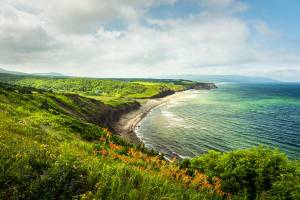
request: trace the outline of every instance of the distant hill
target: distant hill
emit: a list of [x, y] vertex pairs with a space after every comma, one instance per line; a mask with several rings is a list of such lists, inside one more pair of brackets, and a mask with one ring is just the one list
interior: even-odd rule
[[48, 73], [34, 73], [31, 75], [44, 76], [53, 76], [62, 77], [67, 76], [61, 73], [54, 72], [50, 72]]
[[54, 76], [60, 77], [67, 76], [61, 73], [54, 72], [44, 73], [27, 73], [14, 71], [6, 70], [2, 68], [0, 68], [0, 73], [12, 74], [17, 75], [29, 75], [44, 76], [50, 76], [54, 77]]
[[0, 73], [12, 74], [19, 75], [26, 75], [26, 73], [21, 72], [11, 71], [0, 68]]
[[186, 79], [194, 81], [210, 82], [221, 83], [219, 82], [238, 83], [253, 83], [251, 84], [258, 83], [277, 83], [281, 82], [279, 81], [264, 77], [255, 77], [245, 76], [227, 75], [171, 75], [162, 77], [159, 78], [182, 79]]

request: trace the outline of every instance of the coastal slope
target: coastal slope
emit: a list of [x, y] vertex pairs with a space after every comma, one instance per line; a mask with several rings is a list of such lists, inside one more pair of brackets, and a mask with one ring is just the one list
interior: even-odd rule
[[90, 78], [68, 77], [38, 76], [36, 75], [0, 73], [0, 81], [9, 84], [39, 89], [45, 91], [64, 94], [77, 105], [78, 109], [74, 110], [69, 105], [62, 101], [54, 98], [55, 101], [61, 105], [69, 115], [103, 127], [109, 128], [109, 130], [115, 134], [120, 135], [127, 140], [138, 145], [140, 142], [134, 133], [134, 129], [141, 119], [146, 116], [149, 111], [155, 107], [169, 100], [170, 96], [183, 91], [193, 89], [201, 90], [202, 89], [213, 89], [218, 87], [213, 83], [202, 83], [188, 80], [158, 79], [102, 79]]
[[[199, 180], [189, 175], [176, 164], [171, 164], [164, 160], [155, 152], [128, 143], [98, 124], [111, 123], [115, 111], [97, 100], [87, 98], [72, 94], [61, 94], [34, 88], [24, 87], [0, 83], [0, 165], [0, 199], [141, 199], [160, 199], [164, 198], [171, 199], [175, 196], [181, 199], [203, 199], [207, 197], [214, 199], [226, 198], [226, 194], [220, 189], [219, 182], [210, 184], [211, 189], [206, 185], [194, 187], [195, 183], [200, 184]], [[174, 177], [177, 173], [182, 176]], [[113, 113], [108, 116], [104, 113]]]
[[[59, 93], [35, 88], [0, 83], [0, 182], [0, 199], [217, 199], [276, 199], [279, 195], [283, 199], [299, 200], [299, 183], [300, 171], [297, 162], [289, 161], [285, 155], [277, 151], [260, 148], [254, 148], [250, 150], [242, 150], [226, 153], [211, 152], [200, 156], [194, 159], [181, 162], [174, 160], [169, 162], [156, 152], [147, 149], [140, 145], [136, 145], [126, 142], [116, 134], [112, 134], [104, 125], [108, 126], [123, 114], [139, 108], [139, 104], [134, 108], [126, 109], [105, 104], [93, 98], [89, 98], [76, 94]], [[158, 106], [161, 100], [151, 99], [151, 102], [158, 101]], [[174, 94], [181, 95], [185, 92]], [[142, 99], [138, 101], [148, 101]]]

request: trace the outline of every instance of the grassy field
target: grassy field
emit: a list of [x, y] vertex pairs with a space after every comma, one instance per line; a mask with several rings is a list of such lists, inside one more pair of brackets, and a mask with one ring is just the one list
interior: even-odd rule
[[[247, 150], [239, 150], [227, 153], [211, 152], [189, 160], [168, 162], [159, 154], [142, 146], [135, 146], [125, 142], [117, 136], [112, 134], [107, 128], [95, 119], [109, 107], [100, 102], [80, 95], [51, 92], [53, 86], [44, 89], [39, 80], [35, 83], [30, 77], [32, 87], [26, 87], [0, 83], [0, 199], [144, 199], [286, 199], [300, 199], [300, 172], [299, 161], [291, 161], [281, 152], [260, 147]], [[146, 85], [157, 86], [165, 83], [150, 83], [136, 80], [132, 83], [119, 80], [121, 84]], [[107, 96], [106, 102], [119, 101], [120, 98]], [[27, 80], [23, 80], [19, 85], [24, 85]], [[61, 85], [61, 79], [58, 79], [57, 85]], [[122, 94], [130, 94], [125, 92], [118, 92]], [[46, 78], [42, 78], [43, 85]], [[55, 83], [54, 78], [49, 81]]]

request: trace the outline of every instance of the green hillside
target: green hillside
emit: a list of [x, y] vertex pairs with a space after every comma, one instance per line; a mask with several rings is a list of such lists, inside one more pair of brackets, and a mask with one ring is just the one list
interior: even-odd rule
[[[112, 135], [109, 131], [78, 117], [74, 117], [69, 113], [70, 109], [78, 113], [87, 112], [79, 109], [81, 101], [85, 101], [86, 106], [96, 106], [87, 99], [83, 98], [79, 101], [75, 101], [67, 95], [51, 93], [39, 90], [0, 84], [0, 139], [0, 161], [1, 165], [0, 172], [0, 199], [69, 199], [73, 198], [92, 199], [92, 197], [103, 199], [198, 199], [206, 198], [215, 199], [222, 199], [220, 195], [223, 195], [217, 183], [202, 187], [195, 178], [186, 175], [184, 170], [180, 169], [178, 165], [169, 163], [163, 160], [155, 153], [140, 147], [138, 148], [124, 142], [116, 136]], [[61, 103], [68, 105], [68, 109], [64, 108]]]
[[[212, 152], [190, 160], [168, 162], [160, 155], [141, 146], [135, 146], [127, 143], [109, 131], [109, 119], [103, 118], [101, 114], [108, 112], [111, 107], [104, 104], [99, 101], [74, 94], [57, 93], [46, 90], [0, 83], [0, 199], [144, 199], [270, 199], [300, 199], [299, 186], [300, 169], [297, 161], [291, 161], [282, 153], [275, 151], [261, 148], [223, 153]], [[135, 80], [134, 83], [121, 81], [123, 84], [143, 85]], [[34, 82], [30, 86], [34, 86], [40, 82]]]
[[60, 77], [52, 77], [38, 76], [24, 75], [2, 74], [0, 72], [0, 81], [11, 84], [42, 89], [49, 91], [53, 91], [61, 93], [74, 93], [100, 100], [105, 103], [112, 106], [118, 106], [132, 102], [132, 99], [144, 99], [153, 97], [167, 91], [179, 91], [190, 87], [196, 82], [180, 80], [163, 80], [141, 79], [102, 79], [82, 78]]

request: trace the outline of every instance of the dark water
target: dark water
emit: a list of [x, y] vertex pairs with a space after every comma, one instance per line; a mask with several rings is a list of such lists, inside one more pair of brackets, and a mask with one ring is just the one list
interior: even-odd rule
[[209, 150], [229, 151], [229, 150], [252, 147], [261, 144], [272, 147], [277, 147], [281, 150], [287, 153], [290, 158], [295, 158], [300, 159], [300, 84], [266, 84], [256, 85], [220, 84], [218, 89], [209, 91], [188, 91], [178, 97], [174, 98], [172, 101], [153, 110], [142, 122], [137, 131], [139, 135], [147, 146], [161, 152], [170, 157], [176, 155], [183, 158], [196, 156]]

